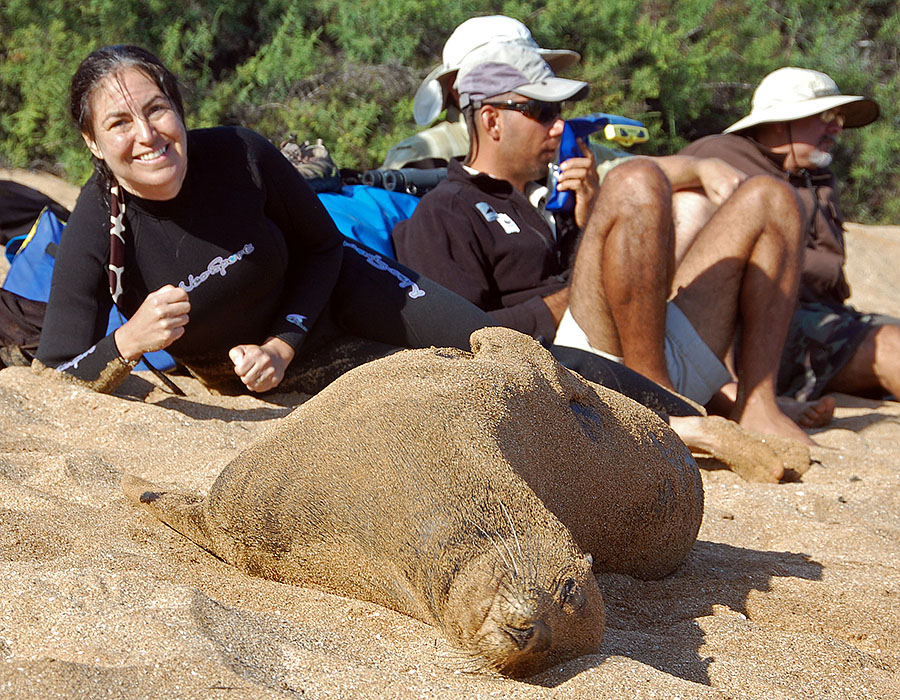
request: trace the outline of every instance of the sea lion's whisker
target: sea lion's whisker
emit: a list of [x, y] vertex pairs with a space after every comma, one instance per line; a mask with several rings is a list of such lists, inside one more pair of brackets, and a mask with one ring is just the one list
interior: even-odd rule
[[494, 660], [489, 660], [479, 651], [474, 648], [465, 648], [455, 647], [441, 653], [439, 657], [453, 663], [453, 670], [468, 674], [480, 674], [486, 671], [494, 671], [492, 664], [497, 662]]
[[517, 564], [515, 560], [515, 556], [509, 546], [507, 538], [501, 538], [500, 541], [503, 545], [508, 554], [509, 559], [506, 560], [507, 566], [511, 568], [517, 577], [521, 577]]
[[524, 562], [524, 558], [516, 528], [514, 524], [507, 508], [501, 499], [499, 503], [509, 524], [511, 532], [515, 540], [520, 560]]
[[489, 541], [494, 547], [507, 568], [508, 569], [515, 569], [514, 565], [507, 556], [500, 548], [494, 536], [488, 533], [476, 523], [473, 523], [475, 527], [485, 539]]
[[[513, 571], [517, 577], [522, 577], [516, 564], [514, 555], [508, 544], [507, 538], [501, 538], [500, 540], [508, 553], [508, 557], [502, 557], [507, 567], [513, 570]], [[502, 507], [504, 507], [502, 502], [498, 498], [497, 503]], [[493, 540], [493, 536], [489, 537]]]
[[458, 672], [472, 675], [482, 673], [486, 666], [484, 659], [478, 656], [475, 652], [457, 648], [439, 653], [439, 658], [446, 663], [446, 669]]
[[533, 538], [529, 538], [527, 542], [527, 556], [525, 560], [529, 568], [528, 577], [530, 581], [535, 581], [537, 578], [537, 573], [540, 569], [542, 556], [541, 555], [541, 550]]
[[521, 559], [522, 563], [522, 580], [532, 584], [538, 579], [537, 574], [541, 560], [540, 549], [531, 537], [525, 539], [524, 549], [520, 546]]

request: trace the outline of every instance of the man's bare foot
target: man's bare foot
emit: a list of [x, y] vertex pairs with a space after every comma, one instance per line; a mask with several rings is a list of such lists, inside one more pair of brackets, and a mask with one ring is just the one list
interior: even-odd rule
[[812, 445], [816, 444], [795, 421], [782, 412], [773, 400], [769, 406], [760, 402], [746, 404], [742, 412], [738, 412], [737, 407], [731, 418], [737, 422], [746, 430], [763, 435], [773, 435], [791, 439], [806, 445]]
[[827, 426], [832, 420], [836, 404], [834, 397], [826, 394], [815, 401], [801, 401], [785, 396], [777, 397], [777, 402], [780, 410], [804, 428], [818, 428]]
[[720, 416], [698, 417], [674, 417], [670, 419], [670, 426], [692, 452], [701, 456], [709, 456], [718, 460], [747, 481], [756, 482], [777, 483], [785, 476], [785, 464], [774, 448], [759, 436], [750, 434], [734, 422]]

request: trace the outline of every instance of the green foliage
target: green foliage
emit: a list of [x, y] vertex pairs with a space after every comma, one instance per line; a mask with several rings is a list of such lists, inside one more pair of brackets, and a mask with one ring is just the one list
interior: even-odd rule
[[767, 72], [786, 64], [815, 68], [831, 74], [844, 91], [875, 96], [883, 110], [878, 123], [843, 135], [835, 163], [845, 184], [843, 201], [848, 218], [871, 222], [900, 222], [900, 109], [898, 105], [900, 24], [897, 2], [886, 0], [603, 0], [458, 0], [231, 0], [227, 3], [198, 0], [8, 0], [0, 6], [0, 165], [52, 168], [76, 182], [85, 178], [90, 168], [86, 151], [67, 117], [68, 81], [80, 60], [91, 50], [107, 43], [138, 43], [157, 53], [181, 78], [191, 127], [237, 122], [259, 130], [276, 142], [293, 133], [300, 139], [322, 137], [341, 166], [364, 168], [378, 164], [389, 146], [417, 130], [411, 115], [412, 97], [422, 77], [441, 60], [442, 44], [456, 25], [475, 14], [507, 14], [525, 21], [541, 45], [580, 51], [583, 60], [567, 74], [591, 82], [591, 96], [572, 111], [605, 111], [640, 118], [649, 126], [653, 141], [635, 149], [647, 153], [670, 153], [703, 134], [718, 132], [748, 111], [753, 88]]

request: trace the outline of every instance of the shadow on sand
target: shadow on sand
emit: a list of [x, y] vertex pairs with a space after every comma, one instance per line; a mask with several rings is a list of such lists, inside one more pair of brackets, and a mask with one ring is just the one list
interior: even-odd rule
[[[604, 596], [607, 617], [604, 650], [606, 656], [624, 656], [690, 682], [711, 686], [708, 669], [712, 660], [700, 654], [706, 636], [696, 620], [716, 613], [726, 607], [734, 614], [748, 615], [747, 602], [751, 593], [769, 591], [775, 577], [790, 577], [812, 580], [821, 580], [822, 566], [801, 553], [752, 550], [719, 543], [698, 540], [684, 563], [672, 575], [656, 581], [644, 581], [620, 574], [598, 574], [597, 579]], [[547, 685], [557, 686], [599, 662], [595, 655], [566, 665], [567, 673], [561, 677], [558, 668]], [[541, 677], [550, 678], [550, 674], [543, 674], [530, 682], [542, 685]]]

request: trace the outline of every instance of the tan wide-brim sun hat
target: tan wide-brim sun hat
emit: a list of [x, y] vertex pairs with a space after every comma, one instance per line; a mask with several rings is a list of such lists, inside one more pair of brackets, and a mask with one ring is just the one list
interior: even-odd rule
[[827, 74], [812, 70], [792, 67], [785, 67], [768, 74], [760, 83], [753, 95], [750, 113], [724, 130], [724, 133], [738, 132], [765, 123], [785, 122], [800, 119], [840, 107], [845, 119], [844, 128], [855, 128], [864, 126], [876, 120], [880, 112], [878, 104], [872, 99], [861, 96], [841, 94], [836, 84]]
[[442, 52], [442, 64], [433, 69], [423, 81], [414, 96], [413, 113], [416, 123], [421, 126], [428, 125], [436, 119], [447, 105], [447, 98], [461, 64], [468, 54], [488, 44], [510, 42], [523, 44], [536, 50], [556, 73], [578, 62], [581, 56], [577, 52], [563, 49], [546, 49], [538, 46], [527, 27], [519, 21], [503, 15], [473, 17], [460, 24], [447, 39]]

